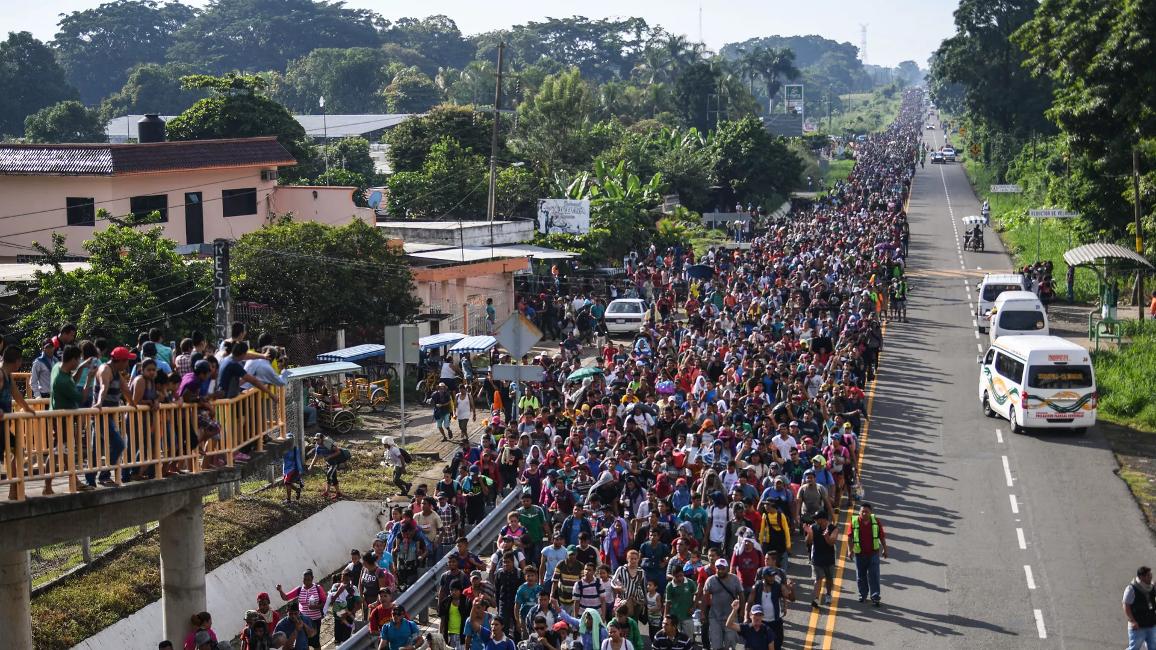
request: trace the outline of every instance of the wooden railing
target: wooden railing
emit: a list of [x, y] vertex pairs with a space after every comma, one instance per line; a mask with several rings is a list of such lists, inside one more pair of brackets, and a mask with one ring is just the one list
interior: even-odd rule
[[[285, 437], [285, 389], [271, 387], [272, 397], [253, 388], [234, 398], [213, 401], [209, 412], [219, 425], [220, 435], [210, 437], [211, 429], [201, 426], [197, 404], [163, 404], [155, 408], [143, 407], [88, 408], [73, 410], [47, 410], [47, 400], [28, 400], [35, 413], [17, 412], [3, 416], [3, 435], [10, 435], [8, 449], [0, 470], [0, 486], [8, 486], [12, 497], [19, 501], [27, 498], [29, 490], [51, 492], [62, 485], [48, 488], [57, 479], [63, 479], [68, 492], [78, 492], [86, 482], [84, 475], [108, 472], [112, 481], [120, 485], [125, 478], [161, 478], [173, 474], [205, 471], [223, 466], [233, 467], [238, 452], [255, 453], [263, 452], [266, 437], [277, 441]], [[116, 455], [117, 440], [123, 441], [123, 451]]]

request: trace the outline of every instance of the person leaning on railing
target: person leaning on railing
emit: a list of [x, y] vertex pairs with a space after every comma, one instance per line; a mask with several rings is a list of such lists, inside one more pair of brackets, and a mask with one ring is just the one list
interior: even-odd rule
[[[22, 350], [16, 346], [8, 346], [3, 349], [2, 364], [0, 364], [0, 461], [10, 479], [18, 473], [18, 460], [15, 456], [15, 436], [13, 426], [4, 421], [4, 415], [12, 413], [14, 400], [26, 414], [34, 412], [16, 386], [12, 378], [12, 373], [18, 371], [22, 363]], [[10, 486], [9, 499], [17, 499], [17, 487], [15, 483]], [[9, 449], [12, 449], [10, 458]]]
[[[91, 357], [81, 361], [82, 352], [78, 346], [70, 344], [65, 346], [61, 352], [61, 361], [53, 366], [50, 379], [51, 391], [49, 408], [54, 411], [73, 410], [82, 408], [86, 401], [90, 400], [96, 376], [96, 372], [84, 372], [97, 360]], [[80, 433], [76, 417], [61, 421], [61, 426], [69, 427], [74, 438]], [[50, 495], [54, 493], [51, 478], [46, 478], [43, 494]], [[58, 429], [57, 444], [66, 439]]]

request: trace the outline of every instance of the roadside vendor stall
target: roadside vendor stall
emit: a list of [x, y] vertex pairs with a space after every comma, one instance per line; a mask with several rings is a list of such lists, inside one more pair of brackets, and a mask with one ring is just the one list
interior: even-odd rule
[[[305, 409], [309, 402], [309, 381], [320, 377], [331, 378], [359, 371], [361, 367], [354, 363], [341, 361], [286, 369], [284, 376], [286, 380], [286, 431], [294, 438], [294, 443], [304, 456]], [[355, 421], [356, 417], [349, 411], [348, 418]], [[318, 423], [322, 422], [320, 410], [318, 416]], [[346, 416], [334, 416], [334, 420], [339, 417], [344, 420]]]
[[388, 403], [392, 381], [396, 379], [396, 370], [385, 362], [385, 346], [381, 344], [362, 344], [316, 355], [318, 361], [326, 362], [343, 362], [359, 364], [358, 371], [355, 376], [346, 380], [340, 392], [340, 399], [343, 406], [356, 412], [367, 406], [374, 411], [383, 411]]
[[[1099, 308], [1088, 313], [1088, 339], [1094, 340], [1098, 349], [1100, 339], [1120, 340], [1122, 335], [1120, 323], [1117, 319], [1117, 308], [1120, 278], [1134, 272], [1141, 275], [1154, 269], [1153, 265], [1142, 255], [1120, 245], [1107, 243], [1092, 243], [1069, 250], [1063, 256], [1066, 263], [1073, 268], [1089, 268], [1097, 275], [1099, 282]], [[1142, 320], [1146, 296], [1140, 295], [1138, 302], [1139, 316]]]

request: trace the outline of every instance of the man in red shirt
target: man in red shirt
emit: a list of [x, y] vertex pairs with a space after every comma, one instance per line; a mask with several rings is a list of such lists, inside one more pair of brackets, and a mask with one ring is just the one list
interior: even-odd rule
[[862, 503], [858, 514], [852, 517], [848, 530], [847, 559], [855, 559], [859, 602], [865, 602], [869, 595], [875, 607], [880, 605], [880, 558], [887, 558], [887, 550], [885, 536], [882, 524], [874, 514], [870, 503]]
[[392, 620], [393, 604], [391, 595], [388, 591], [384, 589], [378, 592], [378, 598], [376, 603], [370, 609], [367, 621], [368, 627], [371, 635], [375, 637], [380, 634], [381, 628], [387, 623]]

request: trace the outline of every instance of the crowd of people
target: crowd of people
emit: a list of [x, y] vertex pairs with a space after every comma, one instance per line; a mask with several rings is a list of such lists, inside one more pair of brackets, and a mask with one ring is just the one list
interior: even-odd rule
[[[272, 334], [262, 334], [254, 350], [249, 347], [245, 325], [234, 322], [230, 338], [214, 348], [201, 332], [194, 332], [174, 345], [165, 343], [165, 332], [157, 327], [140, 333], [135, 344], [123, 345], [98, 334], [82, 339], [75, 323], [60, 325], [57, 335], [43, 341], [38, 355], [32, 360], [28, 381], [28, 399], [13, 377], [25, 364], [25, 354], [20, 345], [0, 337], [0, 353], [3, 365], [0, 374], [0, 427], [4, 426], [3, 417], [18, 407], [24, 412], [35, 412], [28, 400], [45, 398], [50, 411], [95, 407], [110, 408], [123, 406], [154, 407], [168, 403], [198, 405], [197, 427], [188, 441], [177, 440], [172, 430], [161, 436], [165, 451], [194, 448], [203, 467], [223, 465], [224, 457], [212, 453], [211, 442], [219, 438], [222, 430], [210, 402], [219, 397], [234, 397], [252, 386], [268, 393], [270, 386], [285, 385], [281, 373], [282, 350], [273, 345]], [[74, 422], [75, 435], [83, 441], [91, 467], [115, 466], [126, 451], [126, 428], [134, 423], [124, 412], [110, 412], [101, 416], [104, 432]], [[119, 483], [109, 470], [87, 472], [78, 488], [83, 491], [116, 487], [125, 482], [156, 478], [153, 464], [122, 468]], [[10, 476], [24, 460], [15, 458], [10, 431], [0, 437], [0, 462]], [[175, 475], [190, 470], [186, 463], [171, 462], [163, 464], [163, 476]], [[43, 495], [53, 494], [53, 479], [44, 479]], [[243, 451], [233, 457], [239, 462], [249, 460]], [[15, 483], [10, 488], [9, 499], [17, 498]], [[150, 426], [147, 418], [135, 426]], [[127, 449], [129, 454], [139, 454], [140, 450]]]
[[[865, 387], [875, 374], [885, 321], [905, 319], [907, 228], [904, 205], [919, 152], [921, 96], [907, 94], [898, 120], [885, 131], [857, 144], [855, 171], [826, 194], [778, 219], [756, 218], [746, 244], [696, 255], [686, 250], [646, 250], [627, 259], [628, 290], [651, 306], [641, 331], [629, 345], [604, 340], [580, 383], [566, 379], [584, 366], [580, 357], [559, 353], [525, 360], [542, 365], [547, 380], [515, 388], [499, 382], [478, 443], [465, 437], [433, 487], [394, 480], [414, 505], [393, 508], [387, 527], [358, 551], [327, 590], [309, 573], [289, 592], [276, 587], [294, 619], [274, 618], [259, 608], [246, 613], [243, 649], [318, 647], [322, 617], [331, 616], [339, 643], [363, 624], [382, 650], [412, 650], [424, 646], [464, 650], [685, 650], [693, 646], [723, 650], [741, 640], [749, 650], [782, 648], [785, 618], [792, 607], [822, 608], [830, 602], [840, 537], [856, 570], [859, 602], [881, 604], [879, 560], [887, 555], [886, 531], [858, 486], [858, 437], [867, 419]], [[566, 318], [593, 312], [591, 331], [598, 333], [596, 306], [611, 296], [530, 296], [518, 305], [529, 316], [554, 318], [544, 329], [565, 339]], [[445, 568], [436, 578], [439, 634], [425, 636], [395, 599], [434, 565]], [[513, 490], [518, 500], [486, 559], [472, 553], [464, 535]], [[472, 420], [476, 411], [459, 407], [453, 386], [443, 383], [430, 395], [443, 439], [454, 438], [451, 415]], [[809, 565], [813, 583], [798, 585], [788, 572], [793, 563]], [[386, 438], [386, 464], [404, 466], [399, 453]], [[845, 509], [852, 510], [847, 528], [836, 525]], [[690, 266], [709, 266], [710, 273], [687, 274]]]

